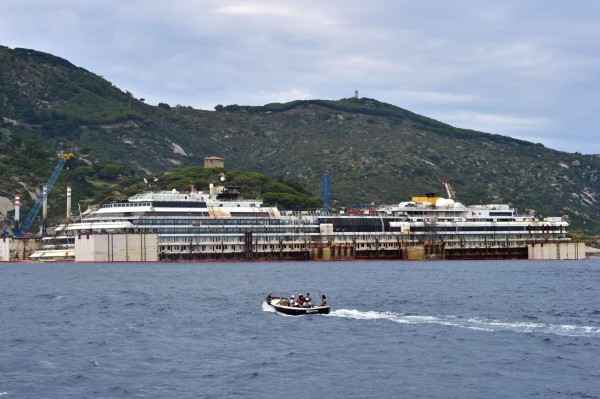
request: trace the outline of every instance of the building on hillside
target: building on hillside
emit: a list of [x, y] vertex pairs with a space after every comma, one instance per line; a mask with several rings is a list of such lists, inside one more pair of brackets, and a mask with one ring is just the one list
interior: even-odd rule
[[209, 156], [204, 158], [204, 168], [224, 168], [224, 158], [219, 157], [215, 156]]

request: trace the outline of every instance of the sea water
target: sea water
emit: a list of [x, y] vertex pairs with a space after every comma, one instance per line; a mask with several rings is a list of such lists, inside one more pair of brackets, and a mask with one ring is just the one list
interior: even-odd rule
[[[600, 398], [600, 260], [581, 261], [296, 262], [60, 264], [14, 263], [0, 264], [0, 399], [19, 398], [531, 398]], [[309, 292], [316, 303], [324, 292], [332, 308], [331, 315], [287, 316], [276, 313], [263, 300], [269, 292], [286, 296]]]

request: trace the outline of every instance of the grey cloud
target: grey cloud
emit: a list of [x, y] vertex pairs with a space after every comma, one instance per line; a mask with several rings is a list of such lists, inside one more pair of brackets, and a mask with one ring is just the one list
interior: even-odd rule
[[596, 136], [600, 118], [594, 106], [599, 93], [600, 37], [597, 21], [600, 5], [596, 0], [573, 3], [510, 0], [502, 2], [466, 0], [425, 2], [380, 0], [371, 2], [351, 1], [208, 1], [116, 0], [64, 1], [8, 0], [0, 3], [0, 44], [12, 47], [28, 47], [53, 53], [102, 76], [150, 103], [166, 102], [210, 109], [218, 103], [259, 104], [310, 97], [334, 99], [351, 96], [356, 88], [361, 95], [376, 98], [458, 126], [523, 138], [528, 136], [558, 150], [599, 153], [599, 148], [588, 145]]

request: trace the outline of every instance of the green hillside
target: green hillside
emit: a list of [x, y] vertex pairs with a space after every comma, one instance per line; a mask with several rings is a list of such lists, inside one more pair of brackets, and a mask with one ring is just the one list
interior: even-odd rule
[[[373, 99], [306, 100], [260, 106], [217, 105], [214, 111], [197, 110], [190, 107], [164, 104], [152, 106], [115, 87], [101, 77], [54, 56], [31, 50], [0, 47], [0, 196], [11, 198], [15, 191], [32, 191], [44, 183], [57, 160], [53, 153], [66, 150], [78, 155], [70, 170], [61, 177], [58, 184], [77, 184], [78, 199], [96, 198], [109, 193], [120, 183], [157, 175], [173, 169], [203, 165], [204, 156], [215, 155], [223, 157], [228, 170], [263, 173], [276, 180], [291, 182], [297, 187], [306, 187], [316, 198], [320, 196], [322, 173], [330, 171], [333, 202], [340, 206], [362, 203], [391, 203], [432, 191], [443, 193], [440, 178], [448, 178], [462, 203], [468, 204], [508, 202], [522, 211], [532, 211], [545, 216], [565, 215], [571, 219], [572, 229], [590, 234], [600, 233], [600, 205], [598, 201], [600, 156], [554, 151], [541, 145], [502, 136], [455, 128], [443, 123]], [[34, 153], [41, 149], [51, 154], [45, 158]]]

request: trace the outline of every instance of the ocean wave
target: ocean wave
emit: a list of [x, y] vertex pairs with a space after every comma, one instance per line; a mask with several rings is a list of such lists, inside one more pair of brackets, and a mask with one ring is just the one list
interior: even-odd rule
[[55, 367], [53, 363], [49, 361], [41, 360], [37, 362], [37, 363], [44, 368], [53, 368]]
[[39, 299], [48, 299], [52, 300], [57, 299], [63, 299], [66, 297], [63, 295], [53, 294], [47, 293], [49, 294], [39, 294], [34, 296], [34, 298]]
[[550, 324], [537, 321], [505, 321], [475, 317], [439, 316], [415, 315], [408, 315], [391, 312], [369, 311], [361, 311], [353, 309], [339, 309], [331, 312], [328, 317], [337, 317], [354, 319], [359, 320], [387, 320], [401, 324], [434, 324], [487, 332], [509, 331], [521, 333], [532, 333], [553, 334], [562, 336], [579, 337], [600, 337], [600, 327], [585, 326], [566, 324]]

